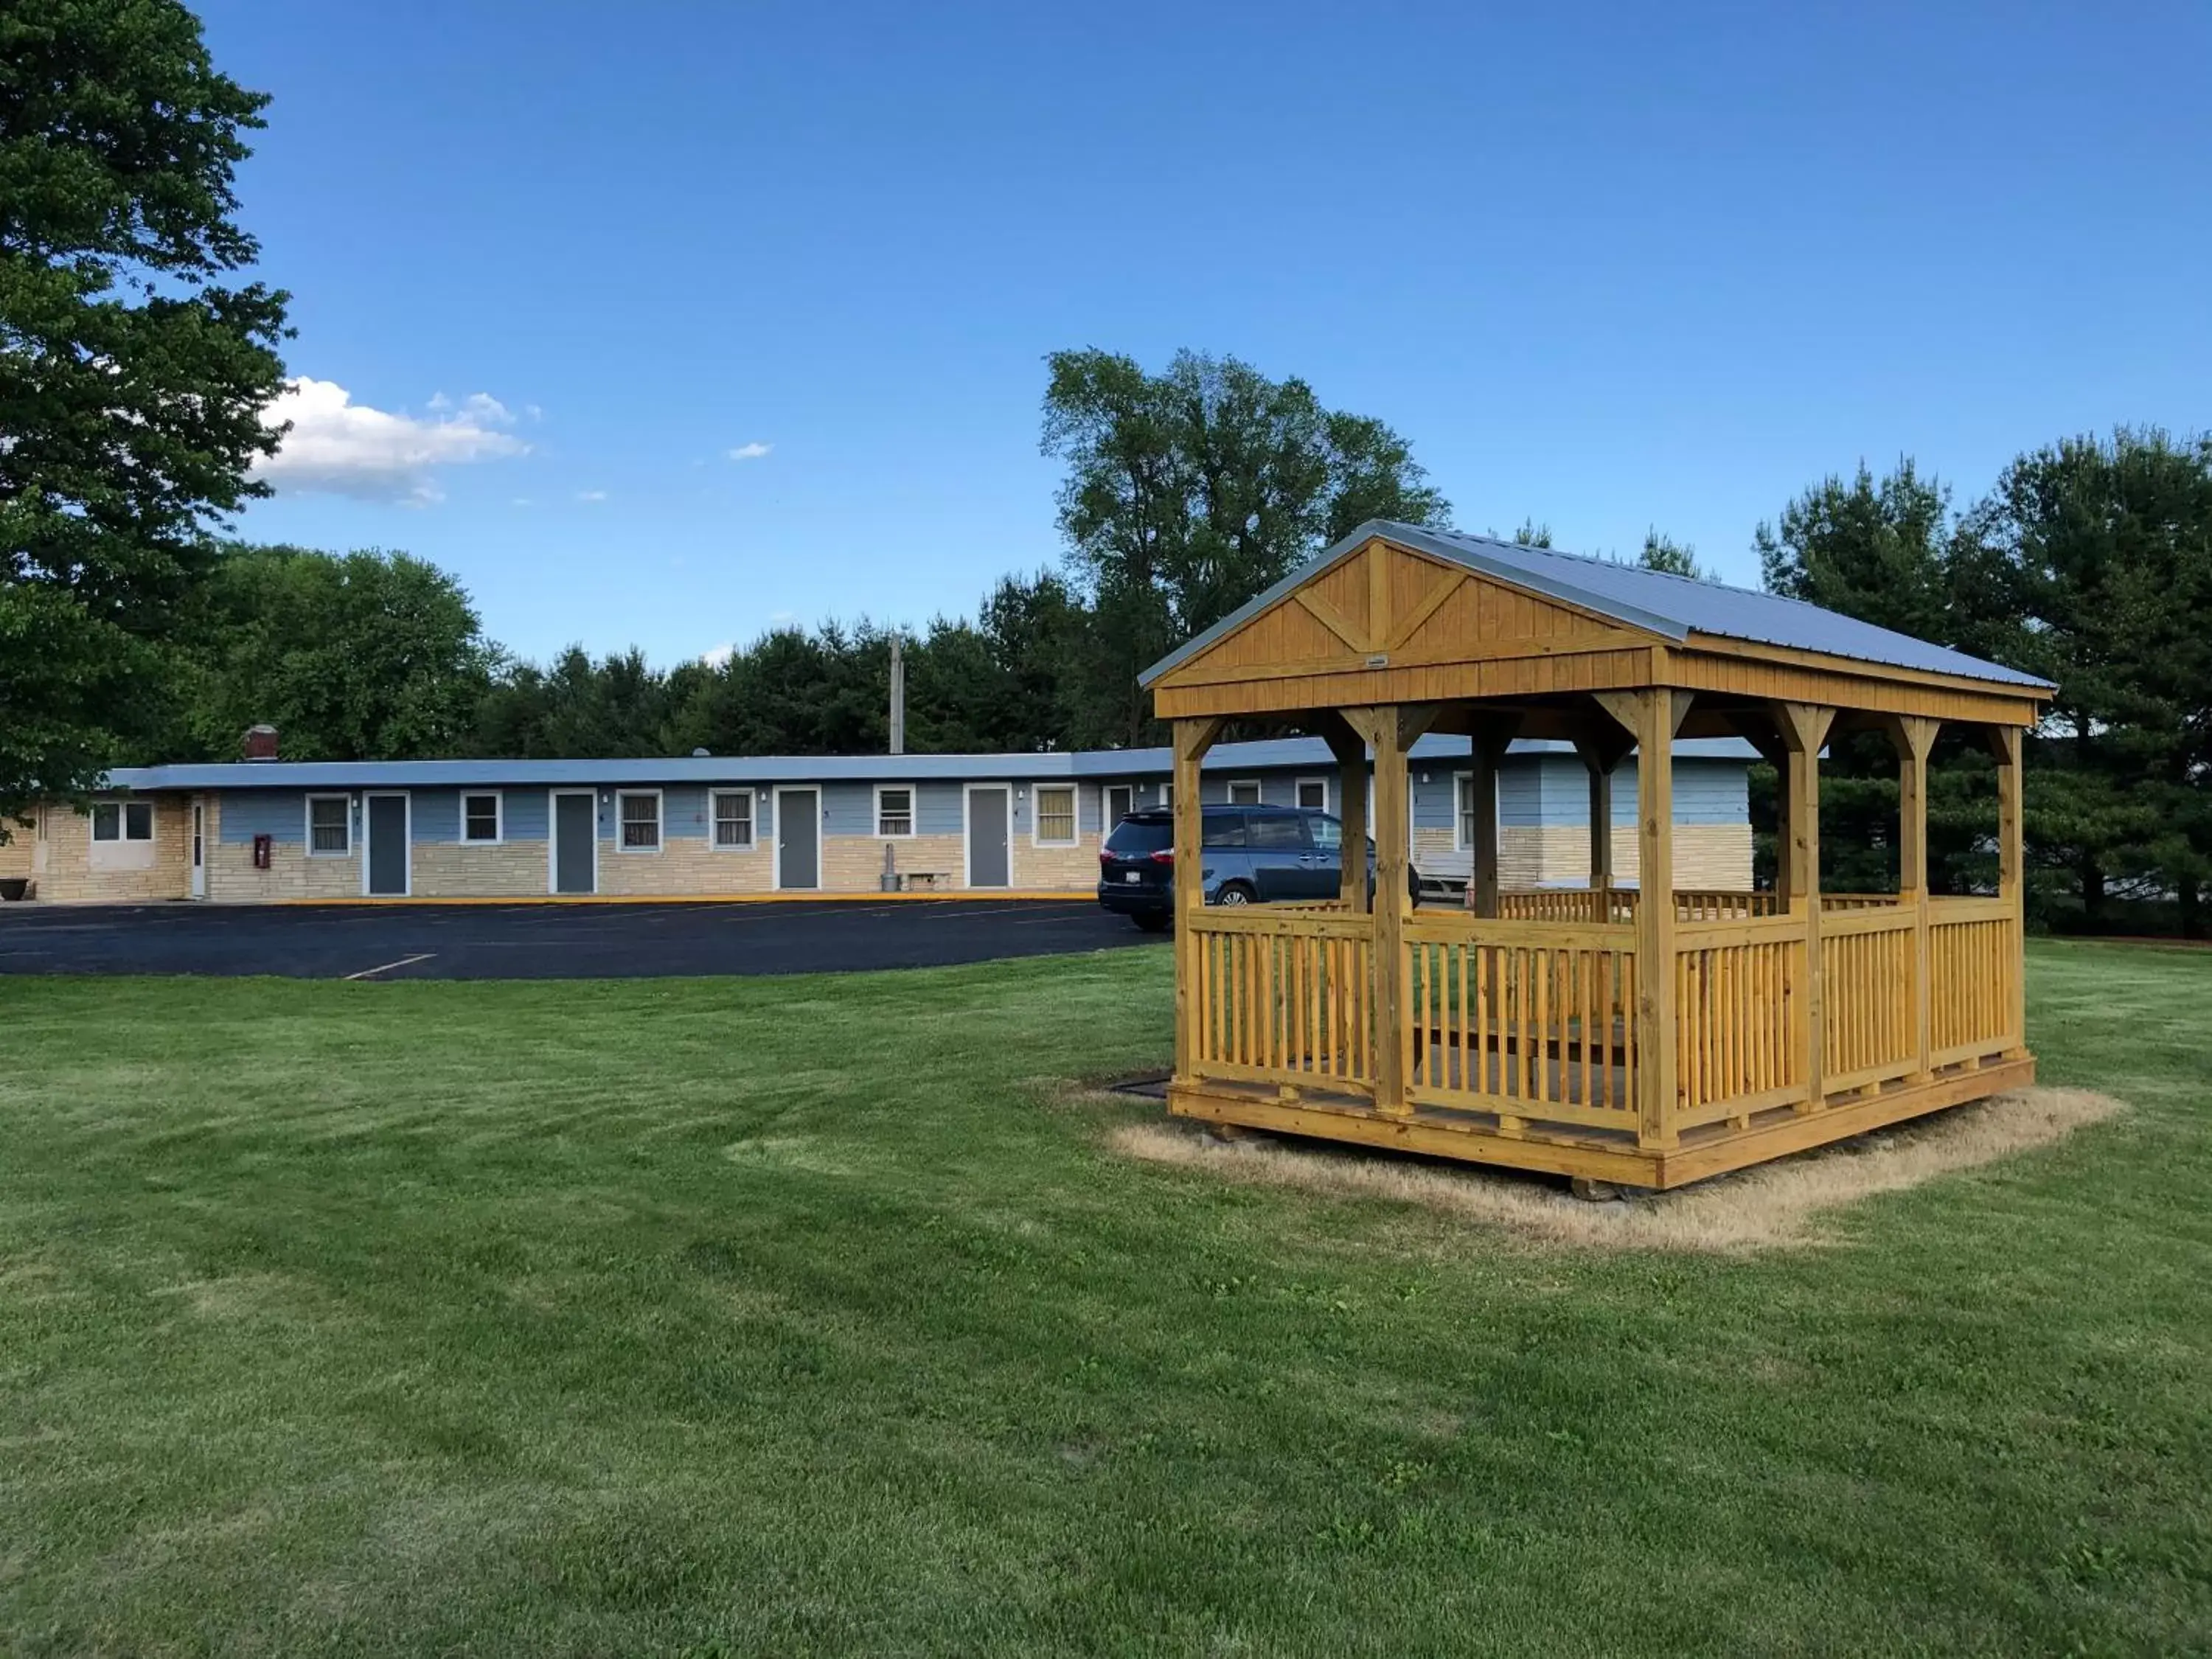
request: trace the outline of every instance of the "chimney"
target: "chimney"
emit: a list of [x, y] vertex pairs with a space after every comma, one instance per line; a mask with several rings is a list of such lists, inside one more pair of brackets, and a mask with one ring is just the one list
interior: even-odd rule
[[276, 727], [265, 724], [255, 724], [245, 732], [243, 741], [243, 758], [248, 762], [272, 762], [277, 760], [279, 735]]
[[890, 641], [889, 736], [889, 753], [894, 756], [903, 755], [905, 737], [905, 684], [902, 637], [895, 632]]

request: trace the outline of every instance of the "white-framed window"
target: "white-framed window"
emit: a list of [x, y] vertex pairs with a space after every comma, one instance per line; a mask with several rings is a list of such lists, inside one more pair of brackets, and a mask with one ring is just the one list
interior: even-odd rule
[[1455, 793], [1455, 843], [1456, 850], [1464, 852], [1474, 849], [1486, 835], [1495, 839], [1498, 826], [1494, 821], [1486, 826], [1481, 822], [1478, 809], [1474, 775], [1469, 772], [1454, 775]]
[[1034, 791], [1033, 839], [1038, 846], [1073, 846], [1078, 842], [1076, 787], [1071, 784], [1038, 785]]
[[915, 793], [910, 786], [879, 786], [875, 788], [875, 812], [876, 833], [878, 837], [897, 838], [910, 837], [915, 834]]
[[351, 799], [348, 794], [310, 794], [307, 800], [308, 852], [309, 856], [343, 856], [350, 854]]
[[465, 793], [461, 799], [462, 840], [472, 843], [498, 843], [503, 839], [502, 795], [499, 791]]
[[1109, 833], [1134, 810], [1135, 791], [1133, 785], [1109, 785], [1103, 792], [1104, 831]]
[[1256, 780], [1234, 780], [1228, 784], [1227, 802], [1232, 805], [1256, 805], [1262, 803], [1261, 784]]
[[1328, 781], [1322, 778], [1300, 778], [1295, 782], [1296, 803], [1300, 808], [1326, 811], [1328, 805]]
[[618, 850], [627, 853], [658, 852], [661, 845], [661, 818], [662, 799], [660, 791], [624, 791], [617, 794]]
[[152, 802], [96, 802], [92, 808], [92, 840], [96, 842], [150, 842], [154, 838], [154, 807]]
[[1173, 803], [1173, 787], [1171, 781], [1163, 781], [1158, 787], [1158, 804], [1161, 810], [1171, 810]]
[[747, 850], [755, 846], [755, 792], [750, 788], [712, 791], [710, 797], [713, 847], [720, 850]]

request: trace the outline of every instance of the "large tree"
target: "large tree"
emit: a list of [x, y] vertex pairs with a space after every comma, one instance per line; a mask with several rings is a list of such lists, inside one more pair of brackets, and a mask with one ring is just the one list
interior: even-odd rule
[[1097, 647], [1085, 697], [1117, 712], [1102, 737], [1132, 744], [1154, 733], [1135, 675], [1176, 643], [1208, 626], [1365, 519], [1382, 516], [1420, 524], [1444, 523], [1449, 510], [1400, 436], [1378, 420], [1327, 410], [1303, 380], [1273, 380], [1243, 362], [1182, 351], [1158, 375], [1126, 356], [1089, 349], [1051, 355], [1042, 447], [1069, 469], [1059, 496], [1060, 525], [1094, 617]]
[[[1906, 459], [1878, 481], [1863, 462], [1851, 478], [1832, 475], [1790, 501], [1776, 521], [1758, 524], [1753, 540], [1768, 589], [1935, 642], [1974, 647], [1984, 645], [1985, 621], [2002, 603], [1990, 593], [1972, 592], [1962, 577], [1948, 489]], [[1899, 833], [1896, 754], [1878, 732], [1841, 733], [1831, 744], [1822, 766], [1822, 880], [1841, 890], [1887, 890], [1898, 878]], [[1946, 744], [1931, 769], [1929, 806], [1930, 879], [1939, 889], [1964, 890], [1986, 879], [1988, 826], [1994, 824], [1994, 777], [1985, 757], [1954, 741]], [[1754, 815], [1764, 821], [1770, 809], [1762, 799]]]
[[356, 552], [342, 556], [282, 546], [225, 549], [190, 611], [177, 652], [187, 730], [179, 746], [217, 758], [235, 758], [240, 732], [257, 720], [276, 724], [286, 758], [352, 760], [436, 757], [458, 753], [468, 745], [496, 659], [465, 592], [442, 569], [403, 553]]
[[2002, 588], [2014, 617], [2009, 657], [2058, 684], [2050, 717], [2032, 748], [2028, 830], [2044, 859], [2069, 872], [2087, 920], [2100, 921], [2114, 882], [2179, 899], [2185, 931], [2202, 933], [2203, 887], [2212, 877], [2212, 437], [2177, 442], [2163, 431], [2119, 429], [2109, 439], [2075, 437], [2018, 458], [1966, 520], [1960, 564]]
[[0, 834], [40, 796], [83, 792], [164, 717], [156, 647], [208, 559], [207, 526], [258, 492], [247, 468], [277, 441], [258, 417], [280, 386], [286, 296], [259, 283], [230, 280], [256, 259], [257, 244], [237, 225], [234, 175], [265, 100], [214, 69], [194, 15], [173, 0], [12, 0], [0, 10]]

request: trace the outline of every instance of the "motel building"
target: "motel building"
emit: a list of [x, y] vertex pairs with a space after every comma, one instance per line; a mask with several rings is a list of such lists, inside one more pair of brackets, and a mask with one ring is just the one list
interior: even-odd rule
[[[247, 760], [118, 769], [88, 805], [47, 805], [0, 847], [0, 884], [21, 879], [36, 902], [123, 903], [477, 899], [603, 899], [981, 891], [1068, 896], [1094, 889], [1103, 835], [1130, 811], [1168, 805], [1173, 769], [1169, 749], [980, 755], [337, 763], [282, 761], [269, 727], [247, 733]], [[1441, 898], [1463, 891], [1481, 837], [1493, 836], [1503, 887], [1582, 886], [1589, 878], [1589, 774], [1566, 742], [1516, 741], [1500, 768], [1494, 823], [1477, 823], [1468, 738], [1425, 737], [1410, 753], [1410, 854], [1428, 891]], [[1675, 877], [1681, 884], [1734, 891], [1753, 884], [1746, 775], [1755, 752], [1740, 738], [1679, 741], [1674, 763]], [[1341, 808], [1337, 768], [1325, 742], [1295, 738], [1218, 744], [1206, 754], [1200, 787], [1205, 802]], [[1612, 786], [1614, 880], [1634, 884], [1637, 842], [1633, 757], [1623, 763]]]

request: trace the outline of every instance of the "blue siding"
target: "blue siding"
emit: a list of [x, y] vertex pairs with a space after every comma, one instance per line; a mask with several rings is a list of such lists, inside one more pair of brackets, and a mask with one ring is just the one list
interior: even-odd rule
[[1079, 790], [1078, 803], [1079, 834], [1097, 834], [1103, 830], [1103, 793], [1100, 787], [1085, 785]]
[[458, 842], [459, 836], [459, 792], [453, 790], [416, 790], [410, 793], [411, 842], [417, 844]]
[[822, 786], [822, 832], [823, 836], [870, 836], [875, 832], [873, 786], [862, 783], [839, 782]]
[[1412, 820], [1414, 830], [1453, 830], [1457, 774], [1443, 769], [1414, 774], [1412, 789]]
[[544, 841], [549, 837], [549, 796], [544, 789], [514, 789], [503, 792], [503, 835], [509, 841]]
[[918, 785], [915, 808], [916, 831], [922, 835], [957, 835], [962, 832], [963, 822], [963, 791], [959, 784], [933, 782]]
[[705, 839], [710, 830], [708, 816], [708, 795], [705, 786], [672, 786], [663, 793], [664, 838]]
[[222, 792], [220, 805], [220, 842], [227, 844], [249, 843], [257, 835], [268, 835], [279, 843], [300, 843], [305, 841], [306, 792], [299, 790], [230, 790]]

